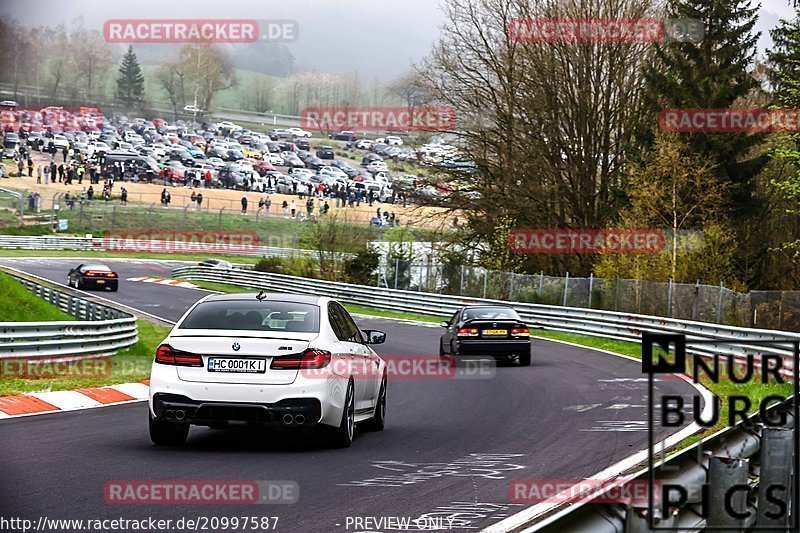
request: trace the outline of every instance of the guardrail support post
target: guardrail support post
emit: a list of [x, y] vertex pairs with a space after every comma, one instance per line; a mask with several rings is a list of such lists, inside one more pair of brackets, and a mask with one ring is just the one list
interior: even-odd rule
[[723, 298], [724, 286], [723, 282], [720, 282], [717, 312], [716, 321], [718, 324], [721, 323], [722, 310]]
[[592, 308], [593, 290], [593, 273], [594, 272], [590, 273], [589, 283], [588, 294], [588, 308], [590, 309]]
[[465, 265], [462, 264], [461, 267], [460, 287], [459, 291], [459, 295], [463, 295], [464, 291], [464, 283]]
[[569, 282], [569, 272], [566, 272], [565, 279], [564, 293], [563, 297], [563, 301], [562, 305], [565, 306], [567, 305], [568, 290]]
[[668, 284], [668, 293], [667, 312], [667, 316], [672, 319], [673, 307], [673, 280], [674, 279], [670, 278]]
[[514, 284], [515, 278], [515, 274], [513, 271], [510, 273], [509, 294], [509, 301], [513, 301]]
[[540, 273], [538, 286], [537, 295], [540, 295], [543, 288], [543, 279], [544, 277], [543, 270], [541, 270]]
[[[793, 467], [793, 430], [785, 427], [765, 427], [762, 431], [762, 438], [760, 454], [760, 461], [758, 501], [758, 514], [757, 527], [784, 531], [789, 527], [789, 517], [793, 514], [791, 486]], [[780, 505], [773, 502], [777, 499], [785, 502], [786, 508], [781, 509]], [[773, 501], [767, 499], [770, 490]]]
[[483, 297], [485, 300], [487, 291], [488, 275], [488, 270], [484, 270], [484, 274], [483, 293]]
[[707, 528], [724, 529], [730, 529], [730, 531], [741, 531], [745, 529], [745, 519], [735, 517], [731, 511], [737, 514], [743, 514], [748, 512], [747, 500], [748, 492], [747, 488], [748, 476], [748, 461], [744, 459], [721, 457], [711, 457], [709, 465], [708, 482], [710, 487], [709, 492], [709, 514], [706, 524]]
[[[395, 263], [394, 289], [396, 290], [397, 289], [399, 273], [399, 257], [397, 257]], [[462, 266], [462, 273], [463, 271], [463, 264]]]

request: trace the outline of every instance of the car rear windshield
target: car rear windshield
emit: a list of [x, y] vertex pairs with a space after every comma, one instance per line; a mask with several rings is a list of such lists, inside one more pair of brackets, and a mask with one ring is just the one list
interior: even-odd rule
[[519, 316], [515, 310], [509, 308], [499, 307], [483, 307], [479, 308], [466, 309], [463, 314], [463, 320], [502, 320], [506, 319], [511, 320], [520, 320]]
[[111, 270], [108, 266], [97, 264], [88, 264], [90, 265], [85, 265], [81, 268], [84, 272], [92, 270], [95, 271], [111, 271]]
[[205, 302], [198, 305], [181, 324], [179, 329], [207, 329], [315, 333], [319, 333], [319, 306], [301, 303], [269, 301], [259, 302], [253, 298], [253, 301], [242, 301], [234, 300]]

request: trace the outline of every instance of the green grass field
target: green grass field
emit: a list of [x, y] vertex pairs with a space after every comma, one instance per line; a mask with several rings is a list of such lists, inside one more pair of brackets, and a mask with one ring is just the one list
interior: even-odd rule
[[51, 321], [71, 321], [75, 319], [55, 306], [36, 296], [15, 279], [7, 274], [0, 272], [0, 310], [0, 322], [28, 322]]

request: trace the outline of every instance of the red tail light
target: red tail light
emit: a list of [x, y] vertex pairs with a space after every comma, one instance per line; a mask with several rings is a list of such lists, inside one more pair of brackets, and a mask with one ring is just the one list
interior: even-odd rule
[[327, 351], [314, 349], [309, 349], [301, 354], [289, 355], [289, 356], [273, 358], [270, 368], [280, 370], [318, 369], [326, 367], [330, 363], [331, 357], [331, 353]]
[[96, 271], [90, 270], [85, 272], [85, 275], [91, 277], [108, 277], [113, 278], [117, 277], [117, 274], [112, 272], [102, 271]]
[[175, 350], [167, 344], [162, 344], [157, 349], [155, 357], [155, 361], [162, 364], [181, 366], [202, 367], [203, 365], [202, 357], [199, 355]]
[[479, 330], [476, 328], [460, 328], [457, 335], [459, 336], [466, 337], [474, 337], [479, 335]]
[[530, 331], [528, 327], [519, 326], [511, 329], [511, 334], [512, 336], [523, 337], [529, 337], [530, 335]]

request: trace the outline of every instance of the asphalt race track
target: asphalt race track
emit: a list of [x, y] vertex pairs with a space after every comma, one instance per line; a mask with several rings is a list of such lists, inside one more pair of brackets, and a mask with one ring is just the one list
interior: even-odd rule
[[[511, 502], [508, 487], [512, 479], [581, 480], [647, 446], [646, 383], [637, 362], [547, 341], [534, 341], [531, 367], [500, 366], [492, 379], [390, 380], [386, 430], [378, 433], [359, 432], [349, 450], [330, 450], [301, 434], [250, 430], [219, 430], [192, 428], [186, 446], [174, 449], [153, 447], [148, 437], [146, 403], [141, 403], [4, 420], [0, 422], [0, 515], [28, 518], [143, 518], [172, 519], [220, 516], [278, 516], [277, 532], [359, 531], [347, 517], [457, 517], [455, 531], [476, 531], [526, 507]], [[299, 484], [299, 503], [287, 505], [111, 505], [104, 500], [104, 485], [115, 480], [293, 480]], [[121, 275], [119, 292], [100, 295], [172, 321], [206, 292], [126, 280], [134, 276], [171, 277], [166, 265], [133, 260], [106, 262]], [[387, 331], [387, 343], [377, 347], [380, 354], [416, 355], [437, 353], [439, 329], [383, 319], [361, 319], [362, 326]], [[1, 259], [1, 263], [62, 283], [77, 261], [54, 258], [37, 260]], [[683, 381], [664, 381], [658, 387], [679, 395], [695, 391]]]

